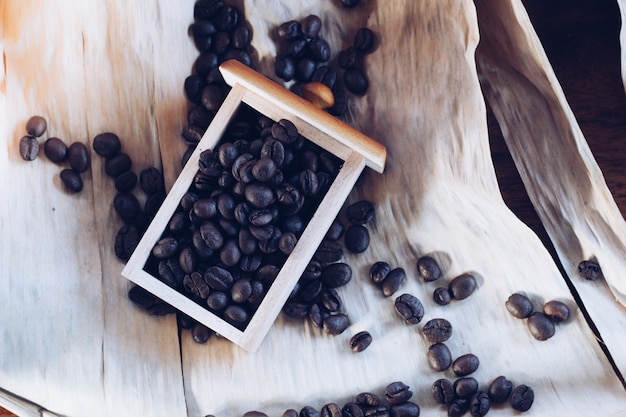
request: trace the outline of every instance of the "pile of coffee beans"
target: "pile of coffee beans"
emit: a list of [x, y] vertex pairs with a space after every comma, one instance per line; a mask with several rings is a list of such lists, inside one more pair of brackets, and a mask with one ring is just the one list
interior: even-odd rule
[[[76, 193], [82, 191], [83, 187], [83, 183], [81, 175], [90, 168], [90, 154], [85, 144], [81, 142], [74, 142], [68, 147], [63, 140], [56, 137], [50, 137], [44, 141], [44, 153], [49, 160], [54, 163], [60, 165], [70, 165], [60, 171], [60, 178], [66, 190], [72, 193]], [[47, 129], [48, 125], [46, 119], [38, 114], [29, 118], [26, 124], [26, 131], [27, 135], [21, 138], [19, 144], [19, 150], [22, 158], [27, 161], [34, 161], [38, 156], [40, 148], [39, 138], [43, 136]]]
[[509, 297], [505, 303], [505, 307], [510, 314], [519, 319], [525, 319], [528, 329], [534, 338], [541, 341], [545, 341], [555, 335], [556, 329], [555, 324], [566, 321], [570, 315], [570, 310], [566, 303], [556, 300], [552, 300], [545, 303], [543, 307], [542, 311], [534, 311], [534, 307], [532, 301], [525, 295], [521, 293], [514, 293]]
[[[419, 417], [421, 411], [420, 407], [417, 403], [410, 401], [413, 394], [409, 386], [400, 381], [395, 381], [387, 385], [381, 395], [370, 392], [364, 392], [357, 394], [352, 400], [342, 404], [334, 402], [326, 403], [319, 409], [310, 405], [302, 407], [299, 411], [293, 408], [285, 410], [281, 417], [363, 417], [367, 416], [408, 417]], [[243, 417], [268, 417], [268, 415], [261, 411], [249, 411], [243, 414]], [[215, 417], [210, 414], [205, 417]]]

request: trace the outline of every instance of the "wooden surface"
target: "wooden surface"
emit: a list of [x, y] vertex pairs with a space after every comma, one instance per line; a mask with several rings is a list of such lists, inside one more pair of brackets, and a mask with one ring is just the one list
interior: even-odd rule
[[[479, 38], [477, 16], [498, 8], [455, 1], [424, 4], [412, 1], [387, 7], [369, 1], [357, 14], [336, 9], [329, 1], [308, 6], [260, 7], [253, 1], [243, 3], [255, 30], [255, 46], [261, 56], [273, 50], [265, 34], [274, 23], [318, 11], [331, 28], [368, 26], [382, 35], [381, 46], [366, 62], [372, 85], [367, 96], [355, 102], [350, 112], [356, 127], [388, 146], [390, 169], [382, 176], [370, 175], [364, 187], [356, 189], [350, 199], [370, 198], [375, 202], [378, 217], [371, 229], [373, 244], [364, 255], [346, 257], [359, 276], [342, 293], [353, 324], [345, 334], [328, 338], [309, 326], [280, 318], [257, 354], [249, 355], [221, 339], [197, 346], [185, 331], [179, 336], [173, 318], [151, 318], [134, 308], [124, 296], [129, 284], [118, 276], [123, 265], [112, 255], [111, 240], [118, 224], [109, 205], [114, 192], [96, 157], [81, 195], [64, 194], [55, 175], [59, 169], [43, 159], [24, 164], [15, 148], [25, 119], [35, 112], [47, 115], [53, 135], [88, 142], [103, 129], [117, 131], [139, 167], [159, 162], [159, 141], [172, 145], [162, 156], [164, 165], [172, 166], [184, 112], [181, 84], [195, 53], [184, 33], [189, 22], [193, 1], [181, 2], [171, 9], [141, 2], [83, 2], [69, 14], [59, 14], [65, 7], [32, 1], [29, 14], [22, 11], [23, 1], [2, 3], [4, 67], [0, 127], [9, 144], [1, 150], [3, 210], [2, 274], [11, 290], [1, 292], [0, 387], [62, 415], [120, 415], [240, 415], [251, 408], [278, 415], [286, 408], [344, 401], [364, 390], [379, 391], [389, 382], [400, 379], [411, 385], [424, 416], [444, 414], [429, 397], [429, 385], [439, 376], [424, 363], [427, 345], [414, 329], [399, 325], [386, 299], [366, 281], [367, 266], [383, 258], [406, 268], [410, 279], [402, 290], [415, 293], [424, 301], [428, 317], [445, 316], [455, 323], [455, 334], [449, 345], [455, 355], [472, 351], [482, 359], [476, 376], [483, 384], [501, 373], [534, 387], [538, 398], [528, 415], [616, 415], [625, 408], [624, 388], [605, 353], [612, 355], [618, 370], [625, 371], [619, 334], [607, 334], [611, 318], [576, 309], [572, 320], [559, 328], [554, 338], [540, 344], [529, 336], [524, 326], [503, 312], [503, 301], [513, 291], [526, 291], [541, 301], [556, 297], [573, 303], [580, 283], [558, 265], [558, 250], [549, 250], [504, 206], [504, 201], [549, 245], [548, 236], [523, 192], [492, 116], [486, 112], [473, 57]], [[615, 39], [615, 13], [581, 3], [556, 10], [568, 10], [562, 21], [595, 23], [595, 30], [573, 31], [545, 16], [540, 2], [524, 2], [539, 18], [536, 29], [556, 43], [544, 42], [566, 96], [623, 214], [623, 116], [623, 85], [619, 85]], [[479, 291], [469, 299], [442, 309], [427, 300], [432, 289], [415, 280], [414, 261], [422, 253], [434, 253], [443, 261], [448, 279], [469, 269], [479, 274]], [[345, 345], [351, 334], [370, 329], [375, 343], [360, 355], [351, 354]], [[558, 28], [569, 34], [565, 42], [574, 52], [560, 54]], [[329, 32], [328, 39], [335, 47], [351, 36]], [[601, 306], [616, 302], [609, 292], [600, 288]], [[476, 323], [487, 321], [494, 330], [477, 335]], [[415, 45], [399, 59], [397, 45]], [[605, 340], [603, 349], [587, 320]], [[499, 408], [489, 414], [510, 415], [510, 409]], [[136, 27], [147, 15], [152, 25]], [[610, 40], [599, 41], [589, 33], [608, 36]], [[13, 254], [35, 255], [20, 261]], [[68, 80], [66, 73], [83, 74]], [[514, 20], [506, 31], [516, 31]], [[406, 66], [392, 65], [402, 58]], [[37, 236], [35, 243], [23, 236]]]

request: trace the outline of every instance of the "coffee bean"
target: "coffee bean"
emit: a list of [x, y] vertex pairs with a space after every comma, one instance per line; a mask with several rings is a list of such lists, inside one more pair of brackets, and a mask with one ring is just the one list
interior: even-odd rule
[[338, 57], [338, 63], [341, 68], [347, 69], [351, 68], [355, 66], [359, 55], [357, 49], [352, 46], [340, 51]]
[[230, 239], [225, 242], [220, 251], [220, 261], [228, 267], [231, 267], [237, 264], [240, 260], [242, 255], [237, 243], [237, 240], [233, 239]]
[[511, 381], [510, 381], [503, 376], [499, 376], [493, 380], [488, 389], [489, 400], [494, 403], [502, 403], [506, 401], [511, 393], [513, 388]]
[[248, 411], [243, 414], [243, 417], [268, 417], [268, 415], [262, 412], [253, 410], [252, 411]]
[[32, 136], [25, 136], [20, 139], [19, 148], [20, 154], [23, 159], [27, 161], [32, 161], [36, 159], [38, 155], [39, 151], [39, 143], [37, 138]]
[[159, 259], [165, 259], [169, 258], [173, 256], [177, 253], [178, 249], [178, 243], [176, 239], [171, 237], [164, 237], [157, 242], [152, 249], [152, 255]]
[[343, 406], [342, 411], [342, 416], [345, 417], [364, 417], [364, 413], [362, 408], [357, 404], [354, 402], [348, 402]]
[[543, 309], [544, 314], [557, 323], [562, 322], [568, 319], [570, 315], [570, 310], [568, 306], [564, 303], [556, 300], [552, 300], [545, 303]]
[[140, 172], [139, 179], [139, 183], [141, 188], [145, 193], [149, 195], [157, 193], [161, 193], [165, 191], [164, 180], [163, 176], [159, 170], [153, 167], [148, 167]]
[[357, 6], [360, 4], [360, 0], [341, 0], [341, 3], [343, 7], [348, 8], [352, 8]]
[[125, 172], [130, 171], [132, 165], [132, 161], [128, 154], [122, 153], [118, 153], [113, 156], [106, 159], [105, 166], [105, 173], [109, 176], [114, 178], [120, 175]]
[[524, 295], [519, 293], [515, 293], [510, 296], [505, 303], [505, 305], [510, 314], [517, 318], [522, 319], [529, 317], [533, 311], [533, 307], [532, 303], [529, 298]]
[[313, 58], [317, 62], [321, 63], [326, 62], [330, 59], [331, 51], [329, 44], [322, 38], [317, 36], [309, 41], [308, 46], [308, 55]]
[[249, 320], [249, 316], [247, 312], [243, 307], [236, 305], [229, 305], [224, 311], [224, 316], [225, 320], [234, 326], [238, 328], [243, 328]]
[[451, 353], [448, 347], [443, 343], [435, 343], [429, 347], [427, 357], [429, 365], [433, 370], [438, 371], [443, 371], [447, 369], [451, 366], [452, 362], [452, 358]]
[[528, 411], [531, 407], [534, 401], [534, 392], [532, 388], [523, 384], [516, 387], [511, 393], [509, 401], [512, 408], [517, 411], [523, 412]]
[[122, 193], [129, 192], [134, 188], [138, 181], [137, 175], [131, 171], [128, 171], [121, 174], [115, 178], [115, 187], [118, 192]]
[[460, 377], [469, 375], [477, 370], [479, 366], [479, 360], [477, 356], [473, 354], [469, 353], [461, 356], [454, 360], [452, 367], [453, 371], [455, 375]]
[[579, 263], [578, 268], [578, 272], [581, 277], [587, 280], [594, 281], [599, 280], [602, 276], [602, 272], [600, 267], [598, 263], [588, 260], [586, 260]]
[[304, 18], [301, 22], [301, 31], [304, 36], [311, 39], [318, 35], [321, 29], [322, 25], [321, 19], [317, 15], [311, 14]]
[[418, 274], [424, 281], [429, 282], [438, 280], [442, 276], [442, 272], [440, 267], [436, 260], [429, 256], [423, 256], [418, 259], [417, 264]]
[[454, 388], [452, 382], [444, 378], [435, 381], [433, 384], [431, 389], [433, 397], [437, 403], [442, 404], [450, 404], [454, 400], [455, 396]]
[[234, 48], [243, 50], [249, 46], [251, 39], [252, 33], [248, 25], [244, 24], [240, 24], [231, 32], [231, 44]]
[[127, 193], [119, 193], [114, 197], [113, 204], [115, 210], [123, 221], [126, 223], [131, 223], [137, 214], [140, 210], [140, 206], [139, 202], [135, 196], [131, 193], [125, 192]]
[[372, 337], [370, 333], [366, 331], [361, 331], [353, 336], [350, 340], [350, 347], [353, 352], [361, 352], [368, 348], [372, 341]]
[[403, 403], [407, 401], [412, 397], [413, 393], [409, 386], [400, 381], [396, 381], [386, 386], [384, 391], [385, 399], [391, 404], [398, 404]]
[[47, 128], [47, 123], [45, 119], [41, 116], [36, 115], [31, 117], [27, 120], [26, 126], [26, 130], [29, 136], [38, 137], [42, 136], [45, 132]]
[[67, 190], [73, 193], [80, 192], [83, 188], [83, 184], [82, 180], [80, 176], [77, 172], [72, 169], [66, 168], [68, 169], [63, 169], [60, 173], [60, 178]]
[[454, 390], [457, 397], [463, 398], [467, 398], [475, 394], [478, 390], [479, 385], [477, 380], [472, 377], [463, 377], [456, 380], [453, 385]]
[[148, 308], [159, 301], [157, 297], [143, 288], [137, 285], [133, 285], [128, 292], [128, 298], [134, 303], [143, 308]]
[[375, 218], [375, 210], [373, 204], [369, 201], [365, 200], [361, 200], [348, 206], [346, 209], [346, 216], [351, 223], [354, 224], [363, 225], [371, 221]]
[[433, 295], [433, 300], [439, 305], [443, 306], [448, 305], [451, 301], [451, 297], [450, 293], [448, 289], [443, 287], [439, 287], [434, 290]]
[[229, 297], [225, 292], [221, 291], [212, 291], [209, 295], [206, 300], [207, 301], [207, 305], [211, 310], [216, 311], [220, 311], [224, 309], [228, 305], [229, 301]]
[[202, 274], [198, 272], [194, 271], [184, 276], [183, 281], [183, 286], [186, 292], [193, 296], [198, 298], [204, 300], [208, 297], [210, 293], [210, 289]]
[[436, 318], [428, 321], [423, 327], [423, 333], [427, 340], [432, 343], [444, 342], [450, 338], [452, 334], [452, 327], [451, 323], [447, 320], [443, 318]]
[[127, 261], [134, 251], [140, 239], [139, 232], [136, 227], [129, 225], [122, 225], [116, 235], [114, 245], [114, 252], [119, 259], [123, 261]]
[[354, 41], [354, 45], [355, 49], [361, 53], [366, 54], [372, 52], [374, 46], [374, 42], [375, 36], [371, 29], [365, 27], [358, 30], [355, 36]]
[[323, 331], [328, 334], [335, 335], [341, 334], [344, 331], [349, 327], [350, 323], [349, 317], [343, 313], [338, 314], [330, 315], [323, 320]]
[[460, 417], [464, 415], [470, 408], [470, 398], [455, 398], [448, 408], [448, 417]]
[[[282, 415], [282, 417], [299, 417], [299, 413], [296, 410], [292, 409], [287, 409]], [[340, 416], [328, 415], [328, 416], [322, 415], [324, 417], [342, 417], [339, 415]]]
[[406, 273], [404, 269], [399, 267], [391, 270], [384, 279], [381, 284], [381, 288], [384, 296], [387, 297], [392, 296], [395, 292], [399, 290], [406, 280]]
[[302, 34], [300, 22], [293, 20], [285, 22], [278, 26], [276, 30], [276, 35], [283, 40], [289, 40], [297, 37]]
[[382, 283], [387, 276], [391, 270], [391, 266], [387, 262], [383, 261], [378, 261], [371, 266], [369, 274], [371, 279], [374, 283], [378, 284]]
[[260, 208], [266, 208], [275, 201], [273, 190], [268, 186], [260, 184], [252, 184], [245, 187], [244, 193], [246, 200], [255, 207]]
[[68, 153], [68, 157], [70, 165], [76, 172], [80, 173], [85, 172], [89, 168], [90, 164], [90, 158], [88, 150], [84, 143], [80, 142], [74, 142], [69, 146]]
[[194, 19], [197, 21], [201, 21], [210, 19], [216, 16], [219, 11], [221, 10], [224, 5], [224, 0], [197, 0], [194, 5]]
[[158, 272], [160, 280], [169, 286], [173, 288], [178, 288], [182, 286], [183, 282], [186, 272], [182, 269], [178, 259], [175, 257], [171, 257], [166, 259], [160, 260], [158, 266]]
[[196, 258], [195, 251], [189, 246], [185, 246], [187, 247], [182, 248], [179, 254], [178, 261], [179, 259], [179, 264], [182, 270], [186, 273], [191, 273], [195, 271], [196, 265]]
[[144, 205], [144, 212], [150, 217], [154, 217], [165, 199], [166, 195], [165, 192], [158, 192], [153, 194], [148, 195]]
[[298, 81], [305, 83], [311, 81], [313, 75], [317, 67], [317, 62], [311, 58], [305, 57], [298, 60], [295, 65], [296, 65], [295, 74], [294, 78]]
[[371, 407], [380, 405], [381, 402], [379, 397], [375, 394], [368, 392], [363, 392], [358, 394], [355, 398], [355, 402], [360, 406], [365, 407]]
[[193, 340], [197, 343], [202, 344], [206, 343], [210, 338], [213, 333], [211, 329], [200, 323], [195, 324], [191, 331]]
[[394, 303], [394, 307], [397, 313], [403, 318], [406, 323], [411, 324], [415, 324], [419, 323], [422, 319], [424, 315], [424, 309], [423, 305], [419, 299], [411, 294], [405, 293], [396, 298]]
[[347, 68], [344, 74], [344, 83], [347, 89], [354, 94], [359, 95], [364, 95], [367, 91], [369, 87], [369, 82], [364, 72], [356, 67]]
[[370, 237], [367, 228], [361, 225], [352, 225], [348, 227], [345, 233], [344, 239], [346, 248], [353, 253], [361, 253], [365, 251], [369, 246], [370, 241]]
[[528, 317], [527, 322], [527, 326], [531, 333], [534, 338], [541, 341], [544, 341], [552, 337], [555, 333], [555, 329], [554, 322], [544, 314], [539, 312], [534, 312]]
[[326, 110], [331, 114], [337, 116], [341, 116], [345, 114], [347, 110], [349, 102], [349, 98], [345, 89], [339, 88], [335, 85], [332, 89], [333, 95], [335, 100], [333, 106]]
[[472, 274], [465, 273], [458, 276], [451, 281], [448, 288], [452, 298], [458, 300], [462, 300], [468, 297], [476, 290], [477, 286], [476, 280]]
[[483, 417], [489, 412], [490, 408], [490, 402], [489, 397], [487, 393], [483, 391], [478, 391], [472, 398], [470, 405], [470, 413], [472, 417]]
[[56, 137], [49, 137], [44, 143], [44, 153], [49, 160], [55, 163], [60, 163], [64, 161], [67, 157], [69, 152], [67, 145], [60, 139]]
[[296, 70], [296, 65], [294, 59], [286, 55], [279, 55], [275, 57], [274, 66], [274, 71], [277, 76], [285, 81], [290, 81], [294, 78]]
[[[399, 404], [395, 404], [391, 405], [389, 409], [389, 413], [390, 417], [419, 417], [421, 411], [419, 405], [409, 401]], [[387, 414], [381, 414], [381, 416], [385, 416]]]
[[335, 241], [328, 240], [324, 239], [320, 244], [313, 257], [313, 259], [318, 261], [322, 263], [330, 263], [339, 261], [343, 256], [343, 249], [341, 244]]
[[94, 137], [92, 145], [93, 148], [96, 153], [101, 156], [107, 158], [111, 157], [117, 154], [121, 149], [121, 142], [119, 138], [116, 134], [109, 132], [105, 132], [99, 134]]
[[323, 287], [320, 293], [320, 299], [323, 306], [327, 311], [332, 312], [338, 312], [342, 307], [342, 301], [337, 291], [333, 288]]
[[221, 267], [217, 266], [213, 266], [208, 268], [204, 275], [204, 279], [211, 288], [217, 291], [229, 291], [232, 286], [234, 282], [234, 278], [231, 273], [227, 270]]
[[152, 316], [163, 316], [171, 314], [174, 314], [178, 311], [174, 307], [169, 304], [162, 301], [159, 301], [152, 305], [148, 309], [148, 314]]

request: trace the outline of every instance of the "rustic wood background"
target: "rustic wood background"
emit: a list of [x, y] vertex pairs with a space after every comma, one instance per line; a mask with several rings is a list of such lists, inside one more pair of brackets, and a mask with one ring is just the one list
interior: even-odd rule
[[[362, 390], [379, 390], [394, 379], [410, 383], [424, 415], [442, 414], [429, 397], [429, 385], [439, 376], [425, 366], [425, 343], [414, 330], [397, 325], [386, 300], [368, 284], [364, 273], [372, 262], [383, 258], [407, 269], [411, 278], [404, 289], [427, 301], [431, 289], [414, 280], [414, 261], [419, 254], [434, 252], [444, 261], [448, 278], [470, 269], [480, 274], [480, 291], [461, 304], [444, 309], [425, 302], [428, 317], [441, 315], [451, 319], [457, 331], [450, 345], [454, 355], [471, 351], [484, 360], [476, 377], [484, 383], [502, 373], [534, 386], [539, 396], [529, 415], [604, 415], [625, 410], [623, 385], [615, 371], [626, 371], [623, 347], [623, 310], [606, 286], [581, 284], [564, 264], [526, 194], [493, 113], [484, 103], [473, 56], [490, 57], [478, 42], [480, 22], [493, 22], [496, 9], [504, 15], [507, 3], [519, 8], [523, 3], [486, 1], [440, 2], [394, 2], [392, 6], [369, 0], [355, 13], [339, 9], [333, 2], [238, 2], [253, 25], [259, 56], [273, 52], [267, 34], [275, 23], [317, 12], [324, 18], [327, 38], [336, 52], [357, 28], [365, 25], [382, 34], [381, 46], [366, 62], [373, 86], [367, 96], [353, 104], [351, 121], [362, 131], [386, 144], [391, 155], [385, 176], [369, 175], [366, 185], [355, 190], [351, 200], [367, 197], [376, 202], [378, 217], [371, 230], [374, 242], [366, 254], [347, 257], [359, 275], [343, 293], [353, 324], [343, 336], [327, 337], [304, 325], [280, 318], [258, 355], [251, 356], [220, 339], [197, 346], [185, 331], [179, 336], [173, 317], [149, 318], [124, 298], [129, 284], [120, 278], [121, 264], [112, 253], [112, 239], [119, 224], [112, 210], [113, 187], [95, 154], [81, 195], [66, 195], [56, 177], [59, 169], [43, 157], [30, 164], [20, 160], [16, 146], [24, 121], [34, 112], [47, 116], [51, 135], [89, 143], [95, 134], [105, 130], [117, 131], [138, 168], [162, 163], [167, 174], [174, 177], [182, 146], [178, 136], [186, 110], [181, 85], [196, 54], [186, 32], [194, 2], [55, 2], [32, 1], [0, 3], [4, 72], [0, 74], [0, 128], [8, 143], [1, 149], [2, 223], [2, 274], [5, 289], [0, 294], [0, 388], [26, 398], [58, 415], [239, 415], [254, 407], [278, 416], [285, 408], [344, 401]], [[555, 2], [548, 6], [536, 1], [524, 1], [575, 117], [624, 216], [624, 89], [619, 76], [619, 10], [614, 2]], [[521, 324], [502, 312], [502, 302], [511, 292], [527, 291], [540, 300], [559, 298], [573, 303], [579, 295], [583, 308], [548, 342], [536, 343]], [[376, 337], [372, 347], [359, 356], [345, 349], [349, 336], [365, 328]], [[523, 21], [509, 21], [508, 33], [526, 33], [532, 28]], [[475, 321], [491, 320], [491, 330], [476, 337]], [[37, 410], [24, 404], [23, 415], [41, 415]], [[259, 68], [267, 73], [271, 64], [266, 59]], [[507, 416], [507, 408], [492, 411]]]

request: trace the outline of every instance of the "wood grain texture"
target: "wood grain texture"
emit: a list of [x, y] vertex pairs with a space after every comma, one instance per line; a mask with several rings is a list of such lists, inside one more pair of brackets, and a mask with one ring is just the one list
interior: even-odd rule
[[[133, 307], [125, 297], [129, 284], [119, 276], [123, 265], [113, 255], [111, 241], [119, 224], [110, 205], [115, 192], [98, 158], [85, 178], [86, 188], [80, 195], [66, 195], [56, 178], [59, 169], [43, 157], [29, 164], [21, 160], [15, 148], [27, 117], [38, 112], [48, 118], [52, 135], [87, 142], [104, 129], [117, 132], [139, 168], [160, 163], [177, 170], [181, 151], [179, 134], [187, 107], [180, 87], [196, 56], [186, 30], [192, 18], [193, 2], [105, 2], [57, 3], [11, 0], [0, 3], [3, 62], [0, 83], [0, 129], [7, 145], [0, 147], [1, 226], [2, 232], [0, 274], [8, 291], [0, 291], [0, 386], [62, 415], [144, 415], [237, 416], [253, 408], [278, 416], [286, 408], [346, 401], [361, 391], [381, 392], [385, 385], [399, 379], [410, 385], [425, 417], [445, 413], [430, 397], [430, 384], [441, 376], [453, 378], [451, 373], [437, 374], [426, 365], [427, 344], [416, 328], [402, 324], [393, 311], [393, 302], [367, 281], [370, 264], [381, 259], [406, 269], [409, 278], [402, 289], [423, 299], [427, 318], [447, 317], [456, 329], [449, 345], [454, 357], [472, 351], [483, 361], [475, 376], [483, 385], [500, 374], [534, 387], [538, 398], [527, 416], [580, 415], [617, 415], [625, 409], [624, 389], [578, 308], [550, 341], [540, 343], [531, 338], [523, 323], [507, 314], [502, 303], [514, 291], [525, 291], [538, 303], [557, 297], [574, 307], [575, 302], [553, 259], [534, 233], [507, 208], [500, 193], [490, 153], [485, 106], [474, 59], [480, 18], [472, 1], [364, 1], [359, 9], [344, 10], [334, 2], [237, 1], [254, 28], [254, 42], [261, 71], [270, 75], [275, 47], [269, 35], [277, 23], [317, 12], [325, 23], [323, 34], [335, 52], [351, 42], [355, 30], [366, 25], [381, 36], [376, 51], [365, 59], [371, 86], [367, 95], [352, 102], [348, 119], [358, 129], [388, 146], [388, 168], [382, 176], [369, 172], [365, 183], [354, 190], [349, 201], [367, 198], [375, 203], [378, 218], [368, 226], [373, 242], [365, 254], [345, 256], [354, 269], [353, 281], [340, 291], [353, 324], [343, 335], [329, 337], [308, 324], [280, 317], [257, 353], [250, 354], [217, 337], [200, 346], [183, 330], [180, 339], [173, 317], [153, 318]], [[418, 255], [433, 254], [445, 268], [445, 281], [468, 270], [477, 274], [480, 288], [471, 298], [442, 308], [429, 299], [435, 286], [418, 282], [414, 265]], [[370, 330], [375, 340], [367, 351], [354, 355], [346, 343], [359, 330]], [[600, 306], [614, 301], [607, 292], [598, 291]], [[493, 409], [493, 415], [510, 415], [510, 408]], [[516, 19], [504, 31], [515, 29]]]

